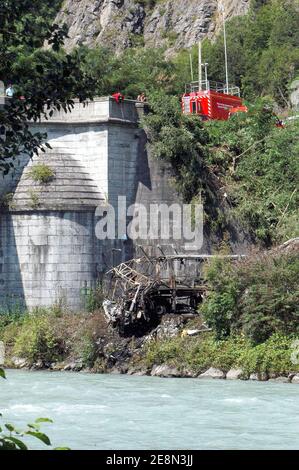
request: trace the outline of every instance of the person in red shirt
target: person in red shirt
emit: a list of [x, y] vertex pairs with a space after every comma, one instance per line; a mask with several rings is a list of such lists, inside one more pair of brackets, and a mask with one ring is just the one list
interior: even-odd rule
[[117, 93], [113, 93], [112, 96], [115, 100], [117, 103], [121, 103], [124, 99], [124, 95], [123, 95], [119, 92], [115, 92]]

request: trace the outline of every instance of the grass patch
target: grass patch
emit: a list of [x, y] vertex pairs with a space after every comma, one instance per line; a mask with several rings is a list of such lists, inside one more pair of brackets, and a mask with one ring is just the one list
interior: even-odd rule
[[31, 209], [36, 209], [39, 207], [40, 203], [39, 196], [37, 192], [32, 189], [29, 189], [28, 192], [30, 200], [29, 203], [28, 203]]
[[41, 184], [46, 184], [53, 180], [55, 175], [55, 174], [52, 168], [51, 168], [45, 164], [41, 163], [32, 166], [29, 171], [28, 175], [33, 181], [38, 183]]

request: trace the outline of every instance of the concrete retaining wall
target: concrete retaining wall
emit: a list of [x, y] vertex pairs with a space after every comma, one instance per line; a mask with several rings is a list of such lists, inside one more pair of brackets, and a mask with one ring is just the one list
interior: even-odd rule
[[94, 238], [94, 225], [95, 221], [93, 212], [50, 212], [4, 214], [0, 215], [0, 305], [3, 310], [7, 306], [20, 306], [24, 305], [28, 308], [39, 306], [49, 306], [59, 303], [72, 309], [77, 310], [84, 307], [84, 290], [95, 285], [98, 269], [101, 262], [101, 246]]

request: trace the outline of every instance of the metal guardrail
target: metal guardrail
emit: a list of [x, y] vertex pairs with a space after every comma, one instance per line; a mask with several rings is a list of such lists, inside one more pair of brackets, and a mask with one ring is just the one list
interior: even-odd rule
[[240, 88], [234, 85], [230, 84], [229, 85], [227, 89], [226, 84], [220, 82], [205, 80], [201, 81], [201, 86], [198, 81], [192, 82], [188, 84], [186, 84], [185, 90], [186, 94], [202, 91], [215, 91], [219, 93], [228, 94], [235, 96], [239, 96], [240, 98]]

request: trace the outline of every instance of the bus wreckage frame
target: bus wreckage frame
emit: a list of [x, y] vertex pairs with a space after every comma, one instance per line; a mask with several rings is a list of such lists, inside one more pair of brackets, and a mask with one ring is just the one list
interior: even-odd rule
[[104, 288], [105, 298], [103, 305], [105, 318], [109, 325], [118, 328], [121, 333], [133, 326], [138, 324], [148, 328], [157, 326], [160, 322], [163, 315], [170, 314], [178, 314], [190, 319], [198, 314], [198, 307], [203, 300], [207, 292], [207, 287], [203, 274], [203, 267], [206, 262], [214, 258], [225, 258], [239, 261], [245, 255], [191, 255], [185, 254], [165, 255], [150, 257], [143, 251], [145, 256], [124, 262], [108, 271], [104, 278]]

